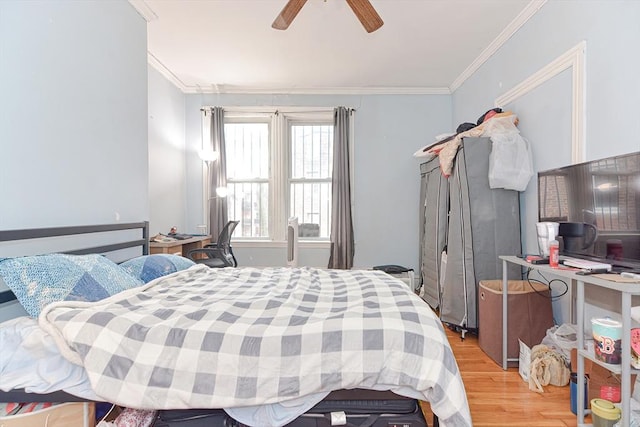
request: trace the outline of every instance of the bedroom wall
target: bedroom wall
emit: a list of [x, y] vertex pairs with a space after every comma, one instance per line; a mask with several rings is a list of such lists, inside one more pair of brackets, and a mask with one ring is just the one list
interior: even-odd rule
[[[354, 167], [355, 181], [353, 187], [354, 207], [353, 218], [356, 244], [354, 266], [366, 268], [382, 264], [398, 264], [417, 269], [418, 253], [419, 162], [412, 157], [413, 152], [433, 141], [433, 136], [451, 130], [451, 104], [449, 95], [235, 95], [196, 94], [187, 96], [186, 107], [187, 225], [190, 232], [197, 232], [196, 226], [202, 223], [202, 163], [196, 153], [201, 148], [200, 111], [201, 106], [314, 106], [331, 107], [341, 105], [354, 108], [355, 142]], [[234, 250], [240, 264], [247, 266], [286, 265], [285, 243], [258, 247], [234, 243]], [[300, 265], [326, 267], [329, 257], [327, 248], [315, 249], [301, 244], [300, 253]]]
[[187, 209], [186, 188], [185, 141], [185, 95], [156, 70], [152, 67], [148, 67], [149, 85], [149, 124], [148, 128], [149, 136], [149, 172], [150, 234], [167, 233], [175, 225], [180, 233], [186, 231], [186, 213]]
[[[586, 142], [583, 160], [591, 160], [640, 150], [637, 96], [640, 92], [640, 83], [636, 72], [640, 67], [640, 58], [633, 53], [633, 41], [640, 40], [640, 26], [636, 23], [640, 12], [640, 1], [566, 1], [550, 0], [516, 34], [453, 94], [453, 123], [475, 120], [481, 112], [493, 106], [497, 98], [583, 41], [586, 45], [584, 69], [586, 81], [584, 93], [585, 131]], [[572, 86], [575, 80], [572, 74], [575, 67], [569, 67], [505, 107], [519, 115], [521, 133], [531, 143], [535, 171], [545, 170], [571, 163], [572, 111], [579, 111], [582, 105], [574, 105]], [[538, 252], [535, 240], [535, 223], [537, 219], [537, 185], [533, 178], [525, 192], [521, 193], [523, 249], [527, 252]], [[554, 314], [558, 322], [568, 321], [568, 299], [564, 298], [554, 304]]]
[[0, 141], [2, 157], [0, 172], [0, 229], [8, 229], [148, 220], [149, 216], [148, 186], [146, 22], [127, 1], [24, 1], [0, 0]]

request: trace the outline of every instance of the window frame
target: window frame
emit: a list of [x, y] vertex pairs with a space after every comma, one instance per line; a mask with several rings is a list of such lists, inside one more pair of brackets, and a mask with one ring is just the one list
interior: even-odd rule
[[[272, 114], [229, 114], [229, 118], [225, 110], [224, 125], [229, 124], [240, 124], [244, 123], [251, 124], [266, 124], [268, 128], [268, 145], [267, 149], [269, 157], [268, 162], [269, 167], [267, 175], [267, 178], [239, 179], [230, 179], [227, 173], [227, 185], [230, 183], [267, 183], [269, 186], [269, 206], [267, 206], [268, 220], [268, 232], [271, 228], [272, 212], [270, 207], [271, 203], [273, 181], [272, 176], [272, 166], [271, 162], [272, 152]], [[242, 237], [241, 240], [252, 241], [267, 241], [272, 240], [271, 235], [260, 237]]]
[[[291, 125], [312, 124], [334, 125], [333, 120], [333, 108], [278, 108], [278, 109], [227, 107], [225, 111], [224, 123], [267, 123], [269, 127], [269, 191], [268, 222], [269, 232], [267, 237], [234, 237], [234, 243], [240, 243], [238, 247], [281, 247], [286, 246], [286, 232], [290, 209], [291, 159]], [[317, 238], [300, 238], [301, 247], [329, 247], [329, 237], [319, 237]]]
[[[301, 113], [297, 114], [288, 114], [284, 116], [286, 133], [286, 138], [284, 142], [286, 145], [286, 153], [287, 171], [285, 187], [286, 187], [286, 208], [287, 216], [289, 216], [292, 209], [291, 204], [291, 187], [293, 183], [317, 182], [332, 183], [333, 171], [332, 169], [331, 177], [327, 178], [308, 179], [302, 178], [293, 178], [293, 167], [291, 155], [292, 153], [292, 126], [323, 125], [334, 126], [333, 117], [333, 112], [329, 112], [327, 115], [318, 113], [308, 114]], [[300, 240], [327, 242], [331, 239], [329, 235], [325, 237], [306, 237]], [[330, 161], [333, 162], [333, 156]]]

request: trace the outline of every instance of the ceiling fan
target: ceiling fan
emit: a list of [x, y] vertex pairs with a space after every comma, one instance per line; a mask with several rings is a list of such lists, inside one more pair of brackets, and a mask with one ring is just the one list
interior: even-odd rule
[[[349, 5], [367, 32], [370, 33], [377, 30], [383, 25], [383, 21], [371, 4], [369, 0], [345, 0]], [[283, 30], [287, 29], [306, 2], [308, 0], [289, 0], [272, 24], [273, 29]]]

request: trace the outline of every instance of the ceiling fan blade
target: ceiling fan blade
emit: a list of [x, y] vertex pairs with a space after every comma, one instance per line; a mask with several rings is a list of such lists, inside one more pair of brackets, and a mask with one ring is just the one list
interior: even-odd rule
[[280, 30], [284, 30], [288, 28], [292, 22], [306, 2], [308, 0], [289, 0], [272, 24], [272, 28]]
[[368, 33], [375, 31], [383, 25], [383, 21], [369, 1], [370, 0], [346, 0], [349, 5]]

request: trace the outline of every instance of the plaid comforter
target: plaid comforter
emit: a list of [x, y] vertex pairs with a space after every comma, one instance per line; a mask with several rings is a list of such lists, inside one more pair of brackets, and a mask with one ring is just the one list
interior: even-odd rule
[[42, 327], [53, 335], [64, 355], [85, 368], [96, 394], [107, 401], [129, 407], [150, 409], [217, 408], [269, 404], [325, 391], [354, 388], [390, 389], [400, 394], [428, 401], [444, 427], [472, 425], [464, 387], [452, 352], [440, 323], [429, 307], [402, 282], [380, 271], [313, 269], [315, 268], [215, 269], [197, 265], [185, 270], [157, 279], [140, 288], [129, 290], [95, 303], [69, 301], [51, 304], [44, 309], [39, 319]]

